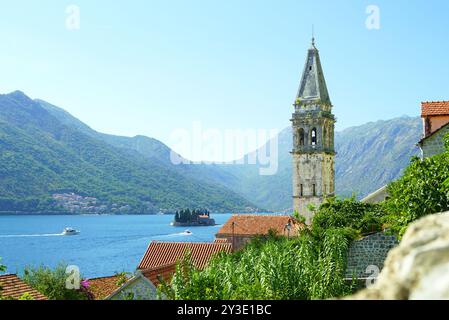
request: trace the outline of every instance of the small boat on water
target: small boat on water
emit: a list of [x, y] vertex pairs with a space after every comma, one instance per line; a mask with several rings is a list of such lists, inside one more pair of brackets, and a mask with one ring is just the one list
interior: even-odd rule
[[62, 235], [66, 236], [70, 236], [79, 235], [80, 233], [81, 232], [72, 228], [68, 227], [69, 228], [65, 228], [62, 234]]
[[184, 234], [189, 235], [193, 234], [192, 233], [190, 230], [186, 230], [184, 233]]

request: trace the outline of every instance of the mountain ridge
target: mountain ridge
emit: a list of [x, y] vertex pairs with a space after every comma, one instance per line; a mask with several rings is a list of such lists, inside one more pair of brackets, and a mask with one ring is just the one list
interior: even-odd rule
[[[139, 153], [116, 147], [97, 138], [94, 130], [86, 126], [76, 128], [66, 125], [41, 106], [42, 102], [32, 100], [22, 92], [17, 91], [7, 95], [0, 95], [0, 148], [1, 152], [0, 183], [0, 211], [32, 211], [52, 209], [62, 211], [68, 209], [58, 207], [51, 198], [52, 194], [70, 191], [80, 195], [84, 194], [97, 199], [106, 210], [111, 210], [114, 205], [123, 209], [121, 213], [155, 213], [161, 211], [173, 212], [182, 207], [198, 207], [211, 208], [215, 211], [227, 212], [235, 208], [239, 210], [254, 210], [258, 208], [247, 200], [222, 186], [186, 178], [167, 168], [164, 164], [157, 161], [150, 161]], [[77, 208], [75, 203], [71, 208]]]
[[[159, 140], [144, 136], [127, 137], [105, 134], [96, 131], [63, 109], [40, 99], [32, 100], [19, 90], [7, 95], [0, 95], [0, 148], [11, 153], [11, 149], [5, 149], [7, 139], [15, 135], [28, 142], [22, 151], [31, 150], [36, 153], [36, 157], [25, 157], [29, 153], [18, 154], [16, 149], [15, 159], [24, 157], [22, 167], [38, 168], [53, 177], [46, 182], [51, 186], [61, 186], [61, 179], [64, 175], [64, 165], [54, 167], [60, 171], [49, 171], [48, 162], [60, 162], [58, 157], [74, 166], [85, 166], [86, 174], [98, 184], [102, 197], [115, 192], [95, 179], [95, 175], [104, 176], [112, 185], [116, 184], [123, 190], [135, 188], [141, 200], [127, 200], [142, 209], [140, 202], [150, 202], [152, 211], [169, 210], [184, 206], [210, 205], [207, 198], [217, 198], [213, 205], [231, 212], [262, 209], [286, 212], [291, 209], [291, 158], [292, 140], [291, 127], [280, 132], [278, 138], [279, 153], [277, 174], [272, 176], [260, 176], [258, 165], [186, 165], [173, 165], [170, 160], [171, 149]], [[338, 196], [349, 196], [354, 192], [360, 197], [373, 191], [399, 176], [411, 157], [418, 154], [416, 143], [421, 135], [422, 125], [419, 117], [404, 117], [375, 121], [336, 132], [336, 186]], [[127, 182], [121, 174], [102, 162], [89, 159], [89, 152], [96, 155], [99, 150], [126, 172], [133, 172], [132, 182]], [[176, 189], [171, 200], [160, 195], [147, 198], [139, 191], [142, 187], [151, 194], [150, 186], [140, 179], [147, 176], [157, 188], [169, 194]], [[19, 182], [33, 181], [27, 186], [31, 190], [44, 189], [32, 174], [21, 175], [15, 171], [9, 172], [16, 172]], [[84, 157], [79, 157], [82, 146], [71, 140], [78, 139], [91, 146]], [[50, 148], [50, 160], [32, 148]], [[8, 168], [0, 169], [0, 177], [8, 175]], [[44, 139], [32, 145], [32, 141], [36, 136]], [[80, 191], [91, 191], [84, 182]], [[2, 185], [6, 180], [0, 183], [0, 198], [4, 197]], [[35, 107], [32, 118], [26, 114]], [[16, 191], [24, 192], [23, 188], [15, 186]], [[70, 162], [70, 157], [76, 159], [75, 163]], [[11, 180], [7, 186], [14, 187]], [[158, 206], [158, 200], [165, 205]], [[14, 197], [14, 192], [7, 195]], [[3, 157], [9, 153], [2, 152]], [[175, 182], [184, 187], [179, 188]]]

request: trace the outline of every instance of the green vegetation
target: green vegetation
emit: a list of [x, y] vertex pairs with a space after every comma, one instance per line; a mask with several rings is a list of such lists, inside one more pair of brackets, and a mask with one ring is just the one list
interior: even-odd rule
[[29, 267], [25, 268], [23, 278], [26, 283], [46, 296], [51, 300], [87, 300], [86, 294], [81, 291], [66, 288], [66, 284], [67, 276], [66, 271], [67, 265], [61, 263], [54, 269], [41, 266], [37, 268]]
[[402, 177], [388, 186], [389, 199], [385, 203], [385, 210], [389, 212], [388, 223], [393, 232], [402, 237], [410, 223], [424, 216], [449, 210], [449, 185], [448, 181], [449, 173], [449, 135], [445, 137], [446, 152], [423, 160], [417, 158], [413, 158], [410, 165], [406, 169]]
[[198, 222], [199, 218], [199, 216], [206, 215], [206, 216], [210, 216], [210, 212], [208, 210], [204, 209], [195, 209], [191, 211], [190, 209], [182, 209], [184, 210], [177, 211], [175, 215], [175, 222], [184, 223], [191, 223]]
[[163, 284], [160, 289], [160, 293], [171, 299], [203, 300], [242, 299], [323, 299], [347, 295], [352, 292], [352, 284], [344, 280], [349, 243], [362, 233], [381, 229], [383, 213], [380, 206], [361, 204], [353, 198], [342, 200], [333, 198], [327, 200], [317, 211], [316, 216], [310, 228], [303, 230], [299, 236], [288, 239], [280, 236], [259, 237], [252, 241], [241, 251], [231, 254], [222, 253], [216, 256], [202, 272], [191, 265], [188, 255], [178, 266], [172, 282]]
[[211, 261], [204, 271], [197, 270], [190, 264], [188, 256], [178, 267], [171, 284], [163, 284], [160, 289], [163, 294], [170, 299], [183, 300], [222, 300], [249, 299], [253, 300], [266, 299], [319, 299], [345, 295], [351, 292], [351, 286], [343, 280], [348, 239], [343, 231], [335, 229], [329, 229], [326, 233], [318, 238], [312, 232], [306, 232], [297, 238], [287, 239], [283, 237], [277, 237], [266, 240], [256, 240], [247, 245], [244, 250], [231, 254], [220, 254]]
[[[384, 121], [372, 122], [335, 133], [335, 147], [337, 151], [335, 173], [337, 195], [341, 197], [351, 197], [354, 191], [358, 197], [363, 197], [385, 185], [401, 176], [404, 168], [408, 165], [412, 156], [419, 154], [419, 148], [415, 146], [420, 139], [422, 132], [422, 120], [418, 117], [403, 117]], [[243, 196], [262, 208], [273, 210], [284, 210], [291, 207], [292, 183], [292, 166], [290, 153], [292, 149], [292, 131], [290, 127], [280, 132], [278, 139], [278, 162], [279, 166], [277, 174], [270, 176], [260, 176], [259, 171], [259, 166], [249, 165], [227, 165], [219, 166], [222, 170], [235, 176], [237, 180], [230, 179], [221, 181], [225, 186]]]
[[368, 204], [357, 201], [354, 196], [353, 197], [345, 199], [330, 198], [326, 199], [314, 216], [313, 225], [315, 231], [323, 230], [323, 233], [326, 229], [335, 228], [343, 228], [350, 229], [352, 233], [360, 235], [375, 232], [381, 231], [386, 214], [382, 206], [377, 204]]
[[8, 95], [0, 95], [0, 178], [0, 211], [13, 212], [60, 212], [64, 210], [51, 199], [51, 194], [71, 192], [84, 196], [94, 197], [99, 200], [99, 205], [126, 207], [125, 213], [156, 213], [160, 211], [173, 212], [180, 207], [206, 207], [219, 212], [228, 212], [232, 210], [244, 210], [248, 207], [256, 207], [247, 200], [222, 186], [206, 181], [201, 181], [184, 176], [177, 167], [169, 162], [169, 152], [165, 154], [167, 162], [162, 162], [157, 156], [151, 157], [143, 155], [129, 148], [127, 144], [119, 146], [120, 139], [111, 137], [107, 139], [101, 134], [89, 129], [68, 125], [51, 114], [38, 102], [32, 100], [19, 91]]

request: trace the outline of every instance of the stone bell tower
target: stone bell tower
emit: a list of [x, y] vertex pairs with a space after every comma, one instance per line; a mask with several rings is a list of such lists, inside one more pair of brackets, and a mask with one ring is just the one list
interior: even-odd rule
[[318, 207], [326, 197], [335, 195], [335, 177], [334, 160], [335, 156], [334, 139], [335, 117], [332, 113], [332, 106], [329, 96], [321, 64], [318, 50], [315, 45], [316, 40], [312, 39], [312, 44], [309, 50], [298, 93], [294, 105], [295, 111], [292, 118], [293, 138], [293, 208], [306, 218], [309, 224], [314, 216], [308, 208], [310, 204]]

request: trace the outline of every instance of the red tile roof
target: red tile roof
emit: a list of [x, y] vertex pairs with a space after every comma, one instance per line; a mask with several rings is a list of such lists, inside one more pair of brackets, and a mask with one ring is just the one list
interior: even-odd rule
[[4, 298], [8, 298], [17, 299], [21, 298], [24, 294], [28, 293], [32, 296], [34, 300], [48, 300], [48, 298], [27, 284], [16, 275], [2, 275], [0, 278], [0, 295]]
[[270, 230], [275, 230], [280, 235], [287, 235], [286, 226], [289, 222], [292, 225], [291, 236], [303, 226], [291, 216], [258, 215], [234, 215], [228, 220], [222, 228], [218, 231], [217, 236], [246, 236], [267, 235]]
[[227, 238], [218, 238], [214, 240], [214, 243], [227, 243], [229, 242]]
[[422, 106], [421, 111], [422, 117], [431, 116], [445, 115], [449, 115], [449, 101], [433, 101], [431, 102], [422, 102]]
[[103, 300], [109, 296], [122, 286], [125, 283], [121, 283], [123, 280], [123, 276], [119, 275], [115, 275], [115, 276], [95, 278], [93, 279], [88, 279], [89, 286], [87, 290], [93, 300]]
[[203, 269], [207, 264], [213, 255], [219, 252], [226, 252], [228, 253], [232, 252], [232, 245], [227, 243], [191, 243], [169, 242], [162, 242], [153, 241], [150, 244], [138, 267], [139, 270], [151, 269], [176, 263], [184, 259], [187, 252], [190, 251], [193, 265], [199, 269]]
[[162, 278], [163, 280], [167, 282], [171, 281], [172, 278], [176, 270], [176, 264], [170, 264], [168, 265], [150, 269], [142, 270], [142, 274], [149, 280], [157, 287], [160, 283], [160, 279]]

